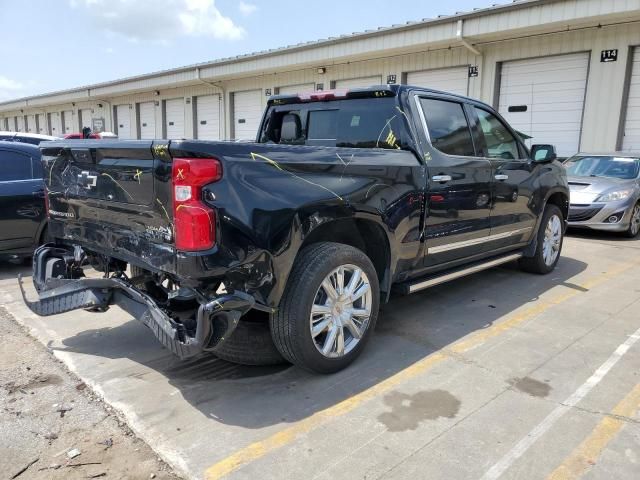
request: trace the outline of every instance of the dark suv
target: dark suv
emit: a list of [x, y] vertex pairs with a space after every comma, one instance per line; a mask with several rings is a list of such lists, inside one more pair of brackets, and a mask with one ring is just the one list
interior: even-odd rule
[[30, 144], [15, 142], [0, 141], [0, 258], [15, 260], [31, 256], [36, 248], [43, 240], [46, 235], [46, 221], [45, 194], [40, 151], [36, 146]]

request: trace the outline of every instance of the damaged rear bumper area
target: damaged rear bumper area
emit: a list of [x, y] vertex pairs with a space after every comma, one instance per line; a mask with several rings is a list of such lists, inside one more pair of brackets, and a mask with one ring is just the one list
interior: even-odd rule
[[200, 305], [197, 310], [195, 331], [189, 332], [182, 323], [175, 321], [149, 296], [122, 278], [46, 278], [47, 273], [51, 274], [51, 268], [43, 268], [52, 257], [51, 247], [43, 246], [38, 249], [34, 258], [34, 282], [38, 287], [39, 300], [28, 301], [21, 277], [19, 283], [25, 304], [38, 316], [50, 316], [78, 309], [88, 309], [99, 312], [104, 311], [111, 305], [117, 305], [148, 327], [165, 347], [181, 359], [192, 357], [206, 350], [214, 352], [232, 335], [242, 315], [252, 308], [255, 302], [253, 297], [243, 292], [236, 292], [215, 297]]

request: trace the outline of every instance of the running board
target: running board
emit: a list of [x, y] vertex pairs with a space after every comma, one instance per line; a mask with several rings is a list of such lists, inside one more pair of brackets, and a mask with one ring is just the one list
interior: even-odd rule
[[466, 276], [510, 262], [514, 261], [522, 257], [523, 253], [515, 253], [484, 261], [467, 266], [451, 271], [451, 270], [425, 278], [424, 277], [413, 282], [407, 282], [396, 286], [402, 294], [410, 294]]

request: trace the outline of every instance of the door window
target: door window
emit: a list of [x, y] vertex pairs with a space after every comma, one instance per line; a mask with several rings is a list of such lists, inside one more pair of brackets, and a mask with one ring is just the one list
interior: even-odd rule
[[475, 156], [475, 152], [470, 129], [461, 103], [435, 99], [421, 98], [420, 101], [426, 121], [431, 143], [437, 149], [446, 154], [460, 156]]
[[33, 178], [32, 169], [32, 165], [30, 156], [16, 152], [5, 150], [0, 150], [0, 181], [6, 181], [25, 180]]
[[489, 158], [493, 158], [509, 160], [520, 158], [518, 143], [515, 138], [503, 123], [494, 115], [488, 111], [474, 106], [475, 111], [477, 115], [481, 133], [481, 141], [482, 155]]

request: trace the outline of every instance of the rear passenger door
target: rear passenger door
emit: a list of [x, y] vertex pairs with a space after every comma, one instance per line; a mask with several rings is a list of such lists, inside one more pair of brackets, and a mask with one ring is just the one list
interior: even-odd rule
[[454, 97], [416, 96], [416, 101], [430, 148], [425, 154], [428, 171], [426, 228], [426, 255], [424, 266], [429, 267], [468, 258], [486, 251], [490, 233], [490, 205], [492, 177], [490, 160], [476, 156], [466, 105]]
[[535, 226], [536, 218], [530, 208], [531, 197], [534, 187], [532, 183], [536, 178], [532, 175], [534, 166], [528, 159], [528, 153], [514, 132], [491, 110], [478, 106], [470, 106], [471, 116], [476, 146], [480, 154], [491, 163], [493, 182], [490, 223], [491, 227], [491, 248], [495, 250], [505, 247], [526, 243], [531, 237]]

